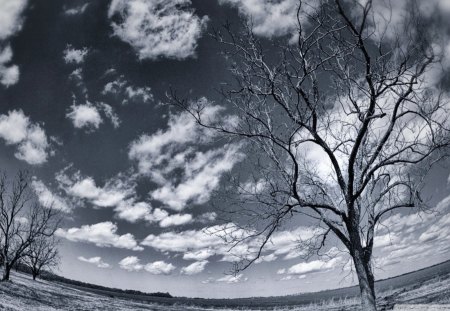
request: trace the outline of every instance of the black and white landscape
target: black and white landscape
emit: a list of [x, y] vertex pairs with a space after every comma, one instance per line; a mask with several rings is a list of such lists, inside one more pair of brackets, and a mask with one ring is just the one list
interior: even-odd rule
[[449, 304], [450, 287], [450, 0], [0, 0], [0, 275], [0, 310], [200, 310], [204, 309], [387, 310], [402, 304]]

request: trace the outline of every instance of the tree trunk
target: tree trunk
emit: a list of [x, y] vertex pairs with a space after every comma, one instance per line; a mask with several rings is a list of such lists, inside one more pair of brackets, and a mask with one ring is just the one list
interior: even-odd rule
[[10, 277], [10, 273], [11, 267], [10, 265], [5, 263], [4, 267], [4, 271], [2, 279], [2, 281], [8, 281]]
[[370, 263], [365, 260], [360, 252], [356, 251], [353, 257], [356, 272], [358, 278], [361, 296], [361, 302], [362, 310], [367, 311], [376, 311], [376, 299], [374, 287], [374, 278], [373, 274], [371, 270]]
[[32, 274], [33, 279], [35, 282], [37, 275], [37, 273], [33, 271]]

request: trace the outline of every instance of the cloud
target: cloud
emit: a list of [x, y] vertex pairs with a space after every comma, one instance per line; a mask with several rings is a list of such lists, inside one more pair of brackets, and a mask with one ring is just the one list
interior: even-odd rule
[[22, 110], [10, 110], [7, 115], [0, 115], [0, 138], [4, 139], [7, 145], [17, 145], [17, 150], [15, 154], [15, 157], [32, 165], [37, 165], [45, 163], [47, 161], [49, 145], [47, 136], [39, 124], [32, 124], [29, 117], [25, 116]]
[[128, 256], [121, 260], [119, 263], [120, 268], [131, 272], [132, 271], [139, 271], [143, 269], [143, 265], [141, 263], [140, 265], [140, 260], [135, 256]]
[[[152, 135], [143, 135], [131, 143], [129, 153], [130, 159], [136, 160], [140, 174], [148, 175], [159, 187], [150, 193], [152, 198], [163, 203], [173, 210], [181, 211], [189, 204], [202, 204], [208, 201], [212, 193], [219, 185], [221, 176], [232, 169], [236, 163], [242, 159], [239, 145], [229, 144], [207, 151], [198, 150], [200, 146], [208, 144], [214, 136], [213, 132], [204, 129], [196, 124], [194, 119], [186, 111], [179, 114], [170, 116], [167, 130], [160, 130]], [[203, 117], [208, 120], [215, 121], [223, 107], [207, 105], [203, 111]], [[172, 178], [175, 171], [181, 173], [179, 178]]]
[[[142, 220], [152, 223], [159, 223], [159, 227], [166, 227], [184, 225], [194, 221], [192, 215], [188, 214], [174, 214], [170, 215], [167, 211], [159, 208], [154, 208], [147, 202], [137, 200], [135, 189], [136, 185], [132, 177], [126, 176], [121, 174], [105, 182], [103, 186], [98, 186], [92, 177], [83, 177], [78, 171], [71, 176], [63, 172], [59, 172], [56, 177], [60, 187], [70, 196], [76, 200], [87, 201], [97, 207], [113, 207], [117, 218], [125, 220], [132, 223]], [[202, 220], [204, 216], [200, 216]]]
[[6, 42], [21, 29], [23, 21], [22, 14], [27, 4], [28, 0], [2, 0], [0, 14], [0, 46], [4, 47], [0, 49], [0, 83], [7, 87], [17, 83], [19, 79], [19, 66], [11, 64], [13, 55], [11, 46]]
[[[74, 103], [70, 108], [70, 111], [66, 115], [72, 122], [73, 126], [78, 129], [84, 129], [88, 133], [92, 132], [98, 129], [103, 122], [102, 113], [108, 119], [109, 119], [114, 128], [119, 128], [121, 121], [119, 117], [111, 106], [105, 103], [92, 103], [86, 100], [86, 104], [82, 104], [78, 105]], [[82, 81], [79, 86], [83, 85]]]
[[198, 261], [191, 264], [181, 269], [181, 274], [190, 275], [192, 275], [200, 273], [204, 271], [205, 267], [208, 263], [207, 259], [202, 261]]
[[111, 265], [103, 261], [101, 257], [96, 257], [86, 258], [82, 256], [79, 256], [77, 259], [83, 262], [86, 262], [95, 265], [99, 268], [111, 268]]
[[201, 230], [190, 230], [179, 232], [170, 231], [162, 233], [158, 235], [151, 234], [142, 241], [140, 245], [148, 246], [163, 252], [167, 251], [172, 252], [183, 253], [183, 259], [188, 260], [204, 260], [214, 255], [222, 255], [222, 261], [228, 261], [233, 262], [241, 258], [253, 255], [257, 252], [257, 244], [251, 244], [255, 241], [249, 239], [237, 246], [230, 250], [230, 246], [223, 240], [233, 238], [241, 238], [248, 234], [231, 223], [227, 224], [208, 227]]
[[70, 212], [72, 208], [68, 202], [63, 198], [51, 192], [45, 184], [41, 181], [34, 177], [32, 181], [31, 186], [35, 192], [37, 196], [40, 203], [41, 204], [46, 207], [50, 207], [61, 211], [66, 213]]
[[63, 57], [66, 64], [70, 64], [71, 63], [76, 64], [80, 64], [84, 62], [86, 57], [87, 56], [89, 52], [88, 48], [84, 47], [82, 49], [78, 49], [74, 48], [70, 45], [67, 45], [66, 49], [63, 52]]
[[170, 263], [166, 263], [163, 261], [154, 261], [156, 262], [146, 264], [144, 267], [145, 270], [150, 273], [156, 275], [163, 274], [167, 275], [171, 273], [176, 267]]
[[85, 4], [78, 6], [66, 9], [65, 8], [64, 14], [70, 16], [80, 15], [84, 13], [89, 5], [89, 3], [85, 3]]
[[130, 102], [139, 102], [146, 103], [153, 102], [154, 98], [152, 90], [149, 86], [139, 87], [133, 86], [123, 77], [125, 76], [121, 76], [113, 81], [108, 82], [104, 87], [102, 94], [105, 95], [111, 94], [112, 95], [120, 95], [126, 97], [126, 98], [122, 100], [122, 104], [127, 104]]
[[74, 227], [69, 229], [58, 228], [56, 235], [74, 242], [85, 242], [94, 244], [99, 247], [112, 247], [135, 250], [136, 251], [140, 251], [144, 249], [138, 245], [133, 235], [129, 233], [122, 235], [117, 235], [117, 225], [109, 221], [108, 221], [90, 225], [84, 225], [79, 228]]
[[249, 279], [242, 274], [237, 274], [239, 275], [227, 275], [223, 277], [216, 280], [216, 282], [223, 283], [231, 284], [245, 282]]
[[[419, 212], [408, 214], [404, 214], [398, 213], [391, 215], [382, 221], [381, 225], [377, 229], [374, 244], [374, 255], [376, 266], [380, 266], [385, 267], [394, 265], [400, 262], [417, 260], [427, 258], [436, 258], [438, 255], [450, 251], [447, 238], [450, 234], [450, 196], [442, 198], [430, 212]], [[416, 251], [420, 248], [420, 252]]]
[[74, 127], [79, 129], [82, 128], [86, 128], [88, 132], [98, 128], [103, 121], [103, 120], [98, 110], [95, 106], [88, 102], [86, 104], [78, 105], [71, 105], [71, 111], [66, 114], [67, 118], [71, 119]]
[[166, 227], [182, 225], [190, 223], [192, 220], [192, 215], [188, 214], [175, 214], [168, 216], [161, 220], [160, 225], [160, 226], [164, 228]]
[[95, 182], [93, 178], [89, 177], [83, 178], [78, 177], [76, 182], [73, 183], [66, 189], [69, 194], [76, 197], [89, 200], [93, 205], [100, 207], [108, 207], [115, 206], [122, 202], [126, 197], [133, 193], [133, 190], [129, 188], [130, 186], [118, 180], [115, 182], [110, 182], [106, 184], [103, 188], [98, 187]]
[[114, 128], [118, 128], [120, 126], [121, 122], [120, 118], [119, 117], [114, 111], [114, 110], [110, 105], [103, 103], [99, 103], [99, 106], [102, 108], [105, 115], [111, 122]]
[[[299, 1], [297, 0], [280, 0], [276, 1], [256, 0], [219, 0], [219, 4], [226, 4], [237, 8], [240, 14], [244, 16], [252, 26], [253, 32], [257, 35], [268, 38], [289, 35], [294, 36], [297, 32], [297, 12]], [[311, 12], [313, 8], [318, 4], [313, 1], [304, 1], [302, 5], [302, 12]], [[304, 14], [300, 14], [301, 21], [305, 21]]]
[[9, 64], [11, 62], [13, 55], [10, 45], [8, 45], [1, 50], [0, 51], [0, 83], [7, 87], [17, 83], [19, 79], [19, 68], [17, 65], [13, 65]]
[[152, 198], [162, 202], [171, 208], [177, 211], [183, 210], [188, 203], [199, 204], [205, 203], [209, 200], [212, 193], [218, 186], [222, 175], [226, 172], [230, 171], [239, 160], [238, 156], [240, 147], [235, 145], [226, 145], [222, 148], [219, 148], [205, 152], [196, 152], [191, 161], [187, 162], [184, 169], [185, 174], [183, 180], [177, 184], [170, 182], [165, 183], [163, 186], [151, 192]]
[[109, 8], [108, 15], [111, 18], [116, 18], [119, 22], [113, 21], [111, 25], [116, 36], [133, 47], [140, 59], [156, 59], [160, 58], [183, 59], [194, 56], [198, 41], [205, 27], [208, 20], [206, 16], [201, 18], [194, 14], [194, 10], [190, 8], [191, 0], [113, 0]]
[[129, 256], [119, 261], [119, 267], [130, 272], [135, 271], [139, 271], [144, 270], [152, 274], [158, 275], [163, 274], [167, 275], [177, 268], [170, 263], [166, 263], [163, 261], [157, 261], [144, 265], [140, 263], [140, 259], [135, 256]]
[[[304, 274], [322, 271], [326, 271], [335, 268], [340, 261], [340, 258], [334, 258], [327, 261], [319, 260], [315, 260], [308, 262], [302, 262], [291, 267], [285, 272], [288, 274]], [[277, 272], [281, 272], [280, 270]]]
[[197, 251], [191, 251], [184, 253], [183, 258], [185, 260], [192, 260], [203, 261], [209, 258], [210, 257], [215, 255], [215, 250], [210, 248], [205, 248], [207, 249], [201, 249]]

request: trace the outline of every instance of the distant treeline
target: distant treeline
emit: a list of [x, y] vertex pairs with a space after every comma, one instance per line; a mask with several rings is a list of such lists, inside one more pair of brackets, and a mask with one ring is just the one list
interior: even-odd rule
[[[56, 281], [62, 283], [93, 289], [106, 291], [118, 293], [124, 293], [128, 294], [148, 296], [152, 297], [173, 298], [171, 294], [167, 292], [165, 293], [161, 292], [149, 293], [143, 292], [136, 290], [124, 290], [116, 288], [112, 288], [78, 281], [66, 278], [44, 270], [41, 274], [41, 279], [52, 281]], [[20, 271], [26, 273], [31, 274], [30, 269], [24, 265], [20, 264], [15, 267], [16, 271]]]
[[173, 298], [171, 294], [167, 292], [165, 293], [161, 292], [149, 293], [143, 292], [136, 290], [124, 290], [116, 288], [113, 288], [87, 283], [66, 278], [55, 274], [48, 272], [42, 275], [42, 279], [64, 283], [93, 289], [102, 290], [119, 293], [123, 293], [137, 295], [141, 295], [154, 297]]

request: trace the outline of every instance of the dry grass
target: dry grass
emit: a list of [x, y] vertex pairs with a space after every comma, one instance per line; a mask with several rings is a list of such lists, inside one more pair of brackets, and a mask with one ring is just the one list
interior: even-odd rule
[[[20, 273], [13, 273], [11, 282], [0, 283], [0, 310], [14, 311], [33, 310], [51, 311], [56, 310], [109, 310], [114, 311], [137, 310], [171, 311], [192, 310], [219, 310], [214, 308], [201, 308], [197, 306], [179, 305], [161, 305], [149, 302], [120, 298], [115, 298], [79, 290], [63, 284], [41, 280], [33, 281], [30, 276]], [[379, 300], [380, 310], [391, 310], [395, 303], [450, 303], [450, 274], [418, 284], [413, 284], [407, 287], [383, 292], [379, 294]], [[278, 307], [271, 310], [284, 311], [288, 310], [295, 311], [352, 311], [360, 310], [358, 298], [342, 298], [325, 301], [321, 303], [300, 306]], [[222, 310], [246, 310], [244, 307], [234, 309], [219, 309]]]

